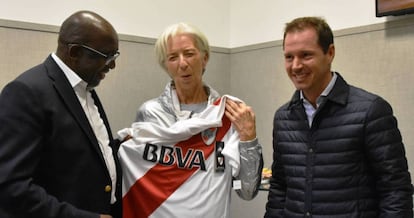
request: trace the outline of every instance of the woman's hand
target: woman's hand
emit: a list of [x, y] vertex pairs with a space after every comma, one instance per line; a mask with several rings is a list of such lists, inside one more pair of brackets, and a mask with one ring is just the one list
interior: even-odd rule
[[241, 102], [236, 102], [229, 99], [227, 99], [226, 102], [226, 109], [225, 114], [230, 120], [239, 134], [241, 142], [242, 141], [248, 141], [252, 140], [256, 138], [256, 133], [255, 116], [254, 112], [251, 107]]

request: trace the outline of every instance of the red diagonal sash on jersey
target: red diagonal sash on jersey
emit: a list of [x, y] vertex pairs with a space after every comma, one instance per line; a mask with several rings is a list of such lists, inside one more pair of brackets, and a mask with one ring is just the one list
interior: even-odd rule
[[[176, 164], [167, 166], [165, 165], [157, 164], [145, 173], [146, 174], [139, 178], [122, 199], [123, 207], [123, 218], [147, 218], [173, 193], [193, 174], [199, 169], [195, 167], [190, 169], [179, 169]], [[183, 154], [187, 154], [188, 149], [194, 149], [203, 150], [206, 160], [214, 151], [214, 145], [206, 146], [202, 139], [201, 134], [193, 135], [190, 139], [178, 143], [174, 146], [182, 148]], [[218, 128], [216, 136], [216, 141], [220, 141], [225, 136], [231, 125], [230, 120], [224, 115], [222, 118], [223, 127]]]

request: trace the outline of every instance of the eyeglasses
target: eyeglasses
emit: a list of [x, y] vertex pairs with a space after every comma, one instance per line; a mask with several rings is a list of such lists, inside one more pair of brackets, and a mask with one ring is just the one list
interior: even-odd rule
[[75, 46], [79, 46], [92, 52], [106, 59], [105, 65], [108, 65], [113, 61], [119, 57], [120, 53], [118, 50], [114, 55], [105, 54], [97, 50], [83, 44], [71, 43], [67, 44], [72, 46], [75, 45]]

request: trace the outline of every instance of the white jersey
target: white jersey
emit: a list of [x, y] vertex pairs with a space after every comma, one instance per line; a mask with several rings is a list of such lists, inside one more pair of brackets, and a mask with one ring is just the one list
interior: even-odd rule
[[[185, 120], [178, 121], [169, 127], [164, 127], [148, 122], [138, 122], [133, 124], [131, 128], [122, 130], [118, 133], [121, 137], [127, 134], [132, 135], [132, 139], [122, 144], [118, 152], [123, 170], [123, 210], [124, 218], [142, 218], [146, 217], [161, 218], [194, 218], [224, 218], [229, 217], [229, 208], [232, 183], [232, 177], [238, 175], [240, 164], [240, 159], [238, 147], [238, 133], [231, 128], [231, 123], [224, 114], [225, 99], [234, 97], [224, 96], [214, 104], [209, 105], [205, 110], [196, 117]], [[222, 142], [225, 146], [222, 152], [225, 162], [224, 171], [216, 170], [216, 158], [215, 145]]]

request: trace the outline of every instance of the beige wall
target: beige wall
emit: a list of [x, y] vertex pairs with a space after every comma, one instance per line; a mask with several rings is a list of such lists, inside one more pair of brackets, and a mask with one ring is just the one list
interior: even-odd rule
[[[333, 68], [342, 74], [349, 83], [381, 95], [391, 103], [397, 116], [406, 147], [406, 151], [411, 172], [414, 167], [414, 130], [412, 110], [414, 106], [414, 75], [413, 71], [414, 61], [414, 17], [396, 21], [342, 30], [335, 32], [336, 55]], [[220, 93], [236, 95], [252, 106], [255, 110], [257, 118], [259, 139], [264, 148], [265, 166], [270, 166], [272, 149], [272, 123], [274, 111], [291, 98], [294, 88], [284, 72], [282, 50], [280, 40], [266, 43], [230, 49], [214, 48], [205, 75], [205, 81], [217, 89]], [[134, 118], [136, 109], [144, 101], [159, 95], [168, 80], [167, 76], [156, 63], [153, 51], [154, 39], [120, 34], [120, 57], [117, 61], [117, 67], [105, 79], [97, 90], [104, 105], [114, 132], [130, 125]], [[0, 20], [0, 58], [0, 89], [7, 83], [23, 71], [43, 61], [49, 53], [55, 51], [58, 27], [54, 26]], [[251, 201], [243, 201], [234, 195], [232, 206], [232, 217], [242, 218], [263, 217], [267, 194], [261, 191], [258, 197]]]

